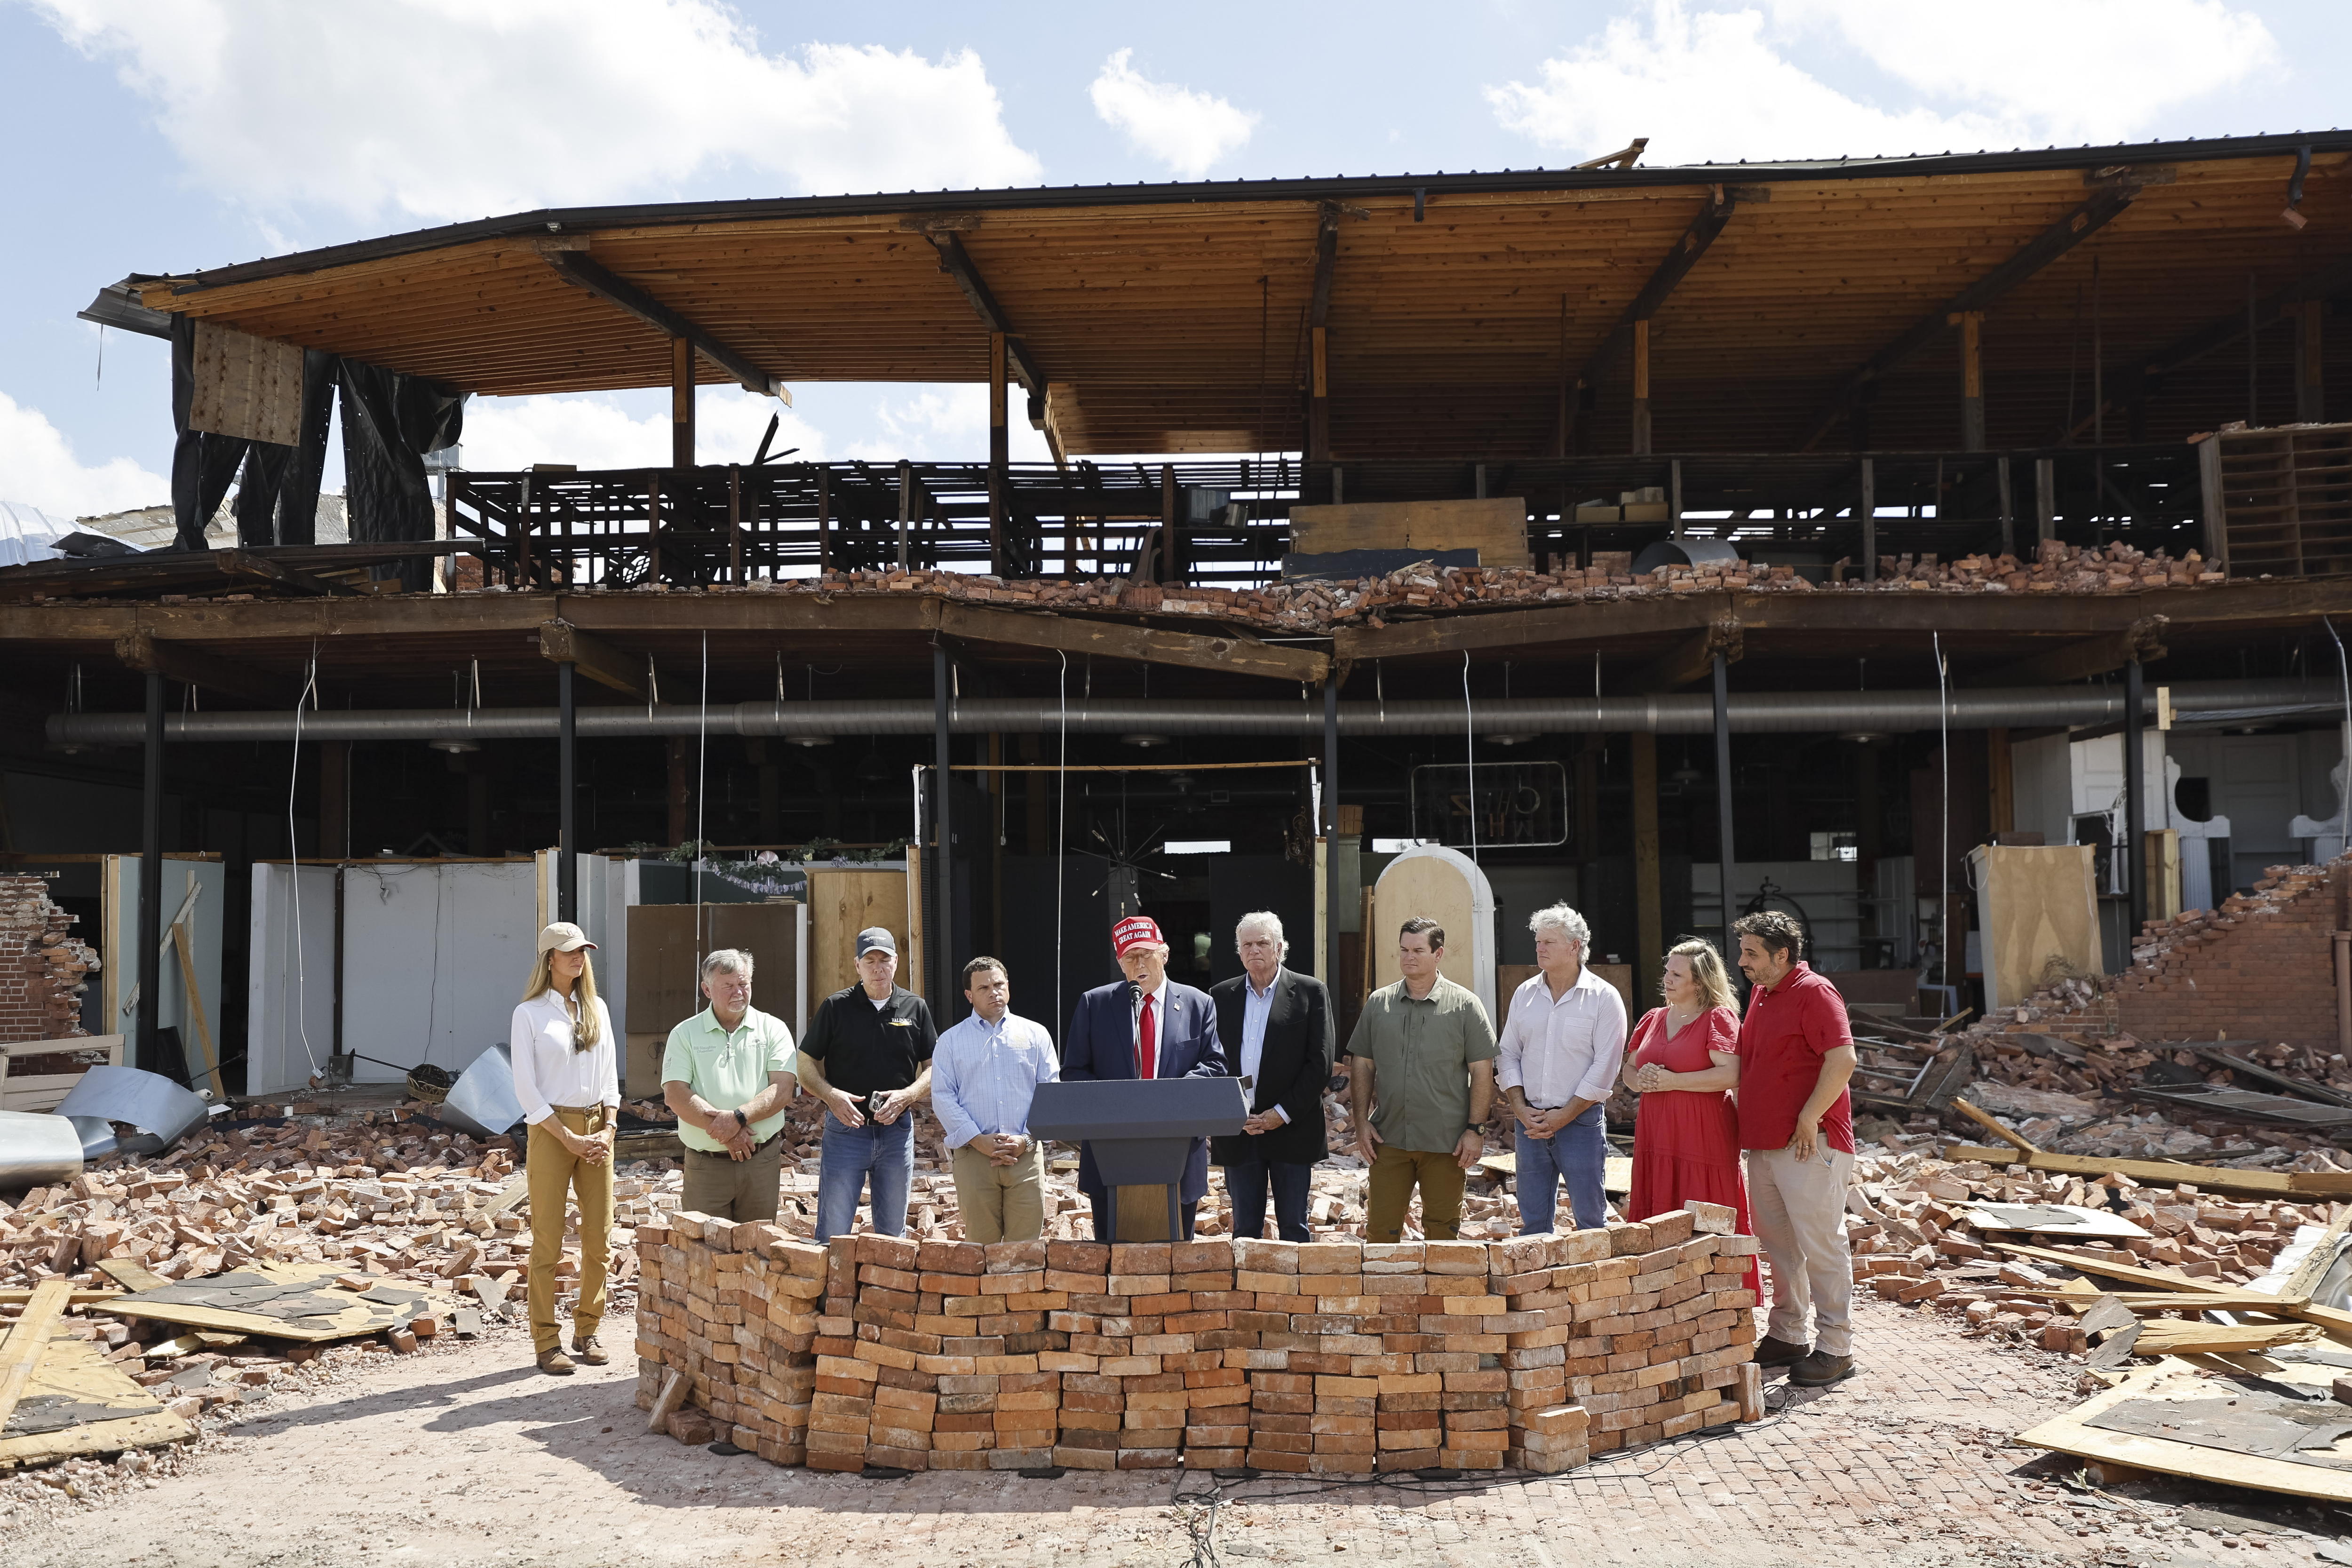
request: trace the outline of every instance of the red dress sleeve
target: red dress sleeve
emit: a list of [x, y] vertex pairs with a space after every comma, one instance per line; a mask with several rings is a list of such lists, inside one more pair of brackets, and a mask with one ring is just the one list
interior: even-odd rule
[[1709, 1051], [1737, 1056], [1739, 1048], [1739, 1028], [1738, 1016], [1730, 1007], [1717, 1007], [1709, 1015], [1709, 1032], [1708, 1047]]

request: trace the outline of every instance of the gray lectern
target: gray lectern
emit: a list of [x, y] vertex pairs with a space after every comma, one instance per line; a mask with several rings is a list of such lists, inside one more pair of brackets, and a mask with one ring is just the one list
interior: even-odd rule
[[[1226, 1077], [1191, 1077], [1171, 1079], [1055, 1081], [1037, 1085], [1028, 1114], [1027, 1131], [1032, 1138], [1090, 1144], [1099, 1174], [1108, 1188], [1155, 1184], [1166, 1187], [1170, 1240], [1182, 1240], [1179, 1189], [1193, 1139], [1240, 1132], [1249, 1111], [1239, 1079]], [[1115, 1196], [1106, 1208], [1115, 1241], [1117, 1205]]]

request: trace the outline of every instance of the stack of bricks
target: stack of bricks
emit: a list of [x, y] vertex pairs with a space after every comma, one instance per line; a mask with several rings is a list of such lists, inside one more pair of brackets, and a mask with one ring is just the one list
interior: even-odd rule
[[691, 1380], [694, 1403], [764, 1457], [830, 1469], [1223, 1468], [1349, 1474], [1422, 1468], [1566, 1470], [1598, 1452], [1656, 1441], [1761, 1413], [1748, 1270], [1758, 1244], [1731, 1231], [1731, 1210], [1696, 1204], [1643, 1224], [1496, 1243], [1209, 1240], [1183, 1243], [970, 1243], [863, 1236], [836, 1238], [823, 1251], [774, 1231], [684, 1215], [638, 1232], [647, 1284], [640, 1304], [640, 1403], [652, 1406], [670, 1369]]
[[776, 1464], [800, 1464], [808, 1454], [816, 1366], [817, 1297], [827, 1288], [827, 1253], [767, 1224], [740, 1223], [683, 1212], [635, 1231], [639, 1262], [636, 1350], [640, 1360], [640, 1405], [652, 1408], [669, 1370], [682, 1375], [693, 1408], [704, 1411], [727, 1439]]

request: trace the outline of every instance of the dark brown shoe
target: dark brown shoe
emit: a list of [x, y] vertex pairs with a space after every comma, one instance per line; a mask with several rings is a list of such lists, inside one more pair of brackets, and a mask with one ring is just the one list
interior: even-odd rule
[[537, 1366], [542, 1373], [553, 1375], [571, 1375], [577, 1370], [573, 1361], [565, 1356], [559, 1346], [538, 1352], [536, 1359]]
[[1817, 1352], [1805, 1357], [1791, 1367], [1789, 1380], [1794, 1385], [1811, 1387], [1825, 1387], [1840, 1383], [1854, 1374], [1855, 1368], [1851, 1355], [1838, 1356]]
[[1792, 1365], [1811, 1353], [1811, 1346], [1779, 1340], [1768, 1335], [1757, 1342], [1753, 1358], [1756, 1364], [1765, 1367]]
[[593, 1336], [583, 1339], [575, 1335], [572, 1348], [572, 1355], [578, 1363], [592, 1366], [603, 1366], [608, 1364], [610, 1356], [598, 1347]]

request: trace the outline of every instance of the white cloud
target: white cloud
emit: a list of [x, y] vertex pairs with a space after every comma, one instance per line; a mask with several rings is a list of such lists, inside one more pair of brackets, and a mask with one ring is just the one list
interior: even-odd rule
[[[1597, 37], [1542, 64], [1538, 83], [1513, 81], [1486, 91], [1503, 127], [1574, 156], [1599, 155], [1647, 133], [1649, 163], [1895, 155], [2113, 140], [2150, 133], [2167, 110], [2238, 81], [2277, 57], [2276, 46], [2259, 20], [2212, 0], [1972, 0], [1966, 26], [1956, 26], [1949, 7], [1887, 5], [1882, 0], [1767, 0], [1774, 27], [1762, 9], [1695, 9], [1684, 0], [1652, 0], [1637, 14], [1611, 20]], [[1789, 46], [1799, 39], [1841, 47], [1926, 100], [1885, 106], [1838, 89], [1790, 58]]]
[[[861, 422], [866, 431], [845, 443], [842, 457], [872, 462], [934, 458], [983, 460], [988, 449], [988, 394], [985, 385], [955, 384], [887, 388], [869, 405]], [[1016, 384], [1010, 387], [1010, 461], [1044, 462], [1052, 460], [1043, 434], [1031, 428], [1025, 414], [1025, 390]], [[852, 389], [834, 388], [835, 395]]]
[[66, 38], [93, 57], [116, 60], [124, 81], [153, 105], [163, 134], [207, 187], [268, 211], [312, 204], [365, 216], [389, 209], [432, 221], [656, 194], [722, 172], [737, 182], [777, 181], [792, 191], [833, 192], [1028, 184], [1041, 176], [1039, 160], [1013, 142], [981, 58], [968, 49], [934, 60], [878, 47], [811, 43], [795, 53], [764, 54], [753, 31], [717, 0], [376, 0], [362, 5], [321, 5], [310, 0], [31, 0]]
[[1098, 117], [1122, 132], [1138, 150], [1168, 166], [1178, 177], [1196, 179], [1204, 176], [1212, 166], [1246, 143], [1259, 117], [1255, 111], [1239, 110], [1224, 99], [1171, 84], [1150, 81], [1130, 67], [1131, 49], [1122, 48], [1110, 56], [1088, 89]]
[[[672, 452], [667, 394], [664, 392], [473, 398], [467, 405], [462, 445], [463, 463], [470, 469], [491, 471], [518, 469], [538, 462], [568, 463], [585, 469], [667, 467]], [[824, 435], [778, 401], [727, 389], [704, 388], [697, 403], [697, 457], [702, 463], [750, 462], [771, 417], [782, 416], [771, 453], [799, 447], [802, 458], [826, 456]]]
[[67, 439], [38, 409], [21, 405], [0, 392], [0, 497], [28, 504], [59, 519], [79, 518], [170, 502], [170, 480], [149, 471], [129, 458], [115, 458], [90, 467], [78, 459]]

